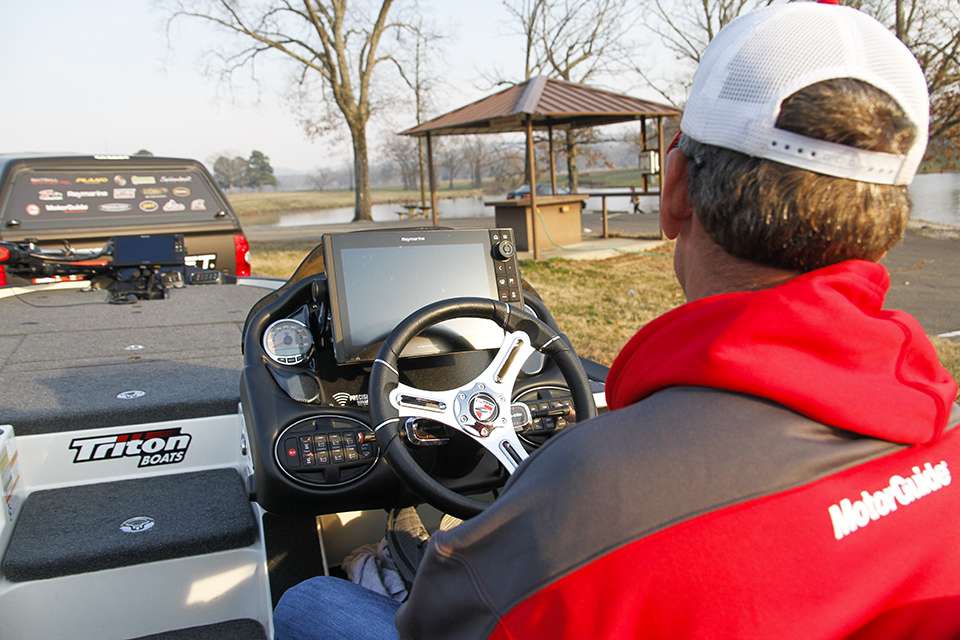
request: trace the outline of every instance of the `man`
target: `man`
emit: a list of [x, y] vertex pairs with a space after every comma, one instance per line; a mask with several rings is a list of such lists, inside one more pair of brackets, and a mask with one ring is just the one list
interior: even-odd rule
[[704, 52], [682, 121], [679, 147], [668, 152], [660, 215], [664, 233], [676, 241], [675, 269], [689, 302], [648, 324], [625, 346], [610, 372], [606, 393], [613, 411], [558, 435], [517, 471], [494, 506], [454, 530], [434, 534], [408, 600], [393, 617], [396, 605], [351, 585], [318, 578], [286, 595], [277, 610], [279, 638], [296, 637], [289, 621], [302, 606], [314, 631], [304, 637], [517, 638], [712, 638], [959, 637], [960, 627], [960, 489], [951, 477], [960, 466], [960, 411], [954, 404], [958, 387], [942, 366], [918, 322], [905, 313], [881, 308], [890, 278], [876, 262], [902, 236], [910, 208], [907, 189], [926, 147], [928, 102], [923, 75], [908, 50], [876, 21], [853, 9], [799, 2], [763, 9], [731, 22]]

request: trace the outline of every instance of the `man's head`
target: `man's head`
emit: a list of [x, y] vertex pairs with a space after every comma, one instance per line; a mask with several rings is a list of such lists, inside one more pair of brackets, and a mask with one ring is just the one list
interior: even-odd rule
[[[762, 10], [736, 20], [717, 36], [705, 52], [684, 115], [679, 149], [668, 154], [660, 218], [667, 237], [678, 238], [676, 261], [678, 275], [690, 299], [715, 292], [763, 284], [848, 259], [878, 260], [903, 234], [910, 207], [907, 189], [926, 146], [927, 96], [922, 73], [907, 49], [878, 23], [853, 9], [804, 3]], [[836, 43], [825, 56], [821, 51], [831, 42]]]

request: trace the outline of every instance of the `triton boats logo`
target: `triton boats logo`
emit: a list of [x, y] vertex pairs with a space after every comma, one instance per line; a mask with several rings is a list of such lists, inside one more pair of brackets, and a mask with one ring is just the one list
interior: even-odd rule
[[912, 466], [912, 475], [905, 477], [898, 475], [890, 476], [887, 486], [871, 491], [861, 491], [859, 500], [842, 499], [836, 504], [831, 505], [828, 509], [836, 540], [840, 540], [875, 521], [888, 515], [951, 484], [951, 475], [946, 460], [934, 465], [928, 461], [922, 466]]
[[191, 434], [184, 433], [180, 427], [162, 430], [145, 431], [81, 438], [77, 438], [71, 441], [69, 448], [76, 451], [73, 462], [78, 463], [131, 457], [139, 458], [138, 467], [155, 466], [178, 463], [183, 461], [191, 441]]

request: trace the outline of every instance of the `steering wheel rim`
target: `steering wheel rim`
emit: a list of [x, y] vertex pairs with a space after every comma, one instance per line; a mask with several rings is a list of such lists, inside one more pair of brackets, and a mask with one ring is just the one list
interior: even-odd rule
[[[422, 498], [442, 511], [465, 519], [478, 514], [488, 506], [484, 502], [456, 493], [433, 478], [416, 462], [399, 436], [403, 417], [426, 417], [443, 423], [466, 434], [496, 456], [509, 472], [515, 469], [527, 455], [517, 440], [522, 457], [503, 445], [516, 439], [509, 409], [513, 386], [520, 367], [534, 350], [550, 356], [557, 365], [572, 394], [577, 421], [581, 422], [598, 414], [586, 375], [572, 347], [553, 329], [538, 319], [504, 303], [488, 299], [463, 297], [445, 300], [426, 306], [414, 312], [398, 325], [384, 341], [372, 366], [368, 389], [369, 409], [377, 440], [385, 459], [403, 480]], [[403, 385], [400, 381], [398, 362], [400, 353], [414, 337], [433, 325], [456, 318], [475, 318], [493, 320], [507, 332], [504, 342], [490, 366], [472, 381], [444, 392], [428, 392]], [[481, 396], [481, 403], [493, 402], [498, 406], [493, 421], [470, 423], [477, 414], [474, 401]], [[418, 395], [416, 404], [404, 404], [400, 391]], [[491, 370], [503, 375], [504, 380], [489, 377]], [[501, 446], [493, 447], [494, 439], [486, 440], [496, 433]], [[509, 392], [503, 402], [504, 388]], [[426, 408], [421, 402], [432, 403]], [[502, 416], [506, 407], [506, 421]]]

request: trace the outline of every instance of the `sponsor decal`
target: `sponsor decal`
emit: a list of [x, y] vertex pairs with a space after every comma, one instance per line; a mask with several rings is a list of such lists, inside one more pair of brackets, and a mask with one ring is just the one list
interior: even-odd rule
[[484, 393], [480, 393], [473, 397], [469, 404], [470, 411], [474, 419], [482, 423], [487, 423], [495, 421], [499, 413], [499, 408], [494, 398], [489, 395]]
[[64, 185], [71, 184], [70, 181], [51, 177], [30, 177], [30, 185], [36, 185], [40, 186], [45, 185]]
[[92, 198], [109, 197], [109, 192], [105, 190], [79, 191], [67, 190], [67, 197], [80, 199], [87, 198]]
[[146, 396], [146, 392], [142, 390], [137, 390], [128, 390], [120, 392], [115, 396], [117, 399], [124, 400], [132, 400], [141, 398]]
[[72, 439], [68, 448], [75, 451], [73, 464], [125, 458], [139, 458], [138, 467], [150, 467], [178, 463], [184, 460], [192, 438], [190, 434], [182, 432], [181, 427], [160, 430], [133, 432]]
[[191, 190], [186, 187], [179, 186], [177, 187], [173, 187], [171, 192], [173, 196], [180, 197], [187, 197], [191, 195]]
[[212, 269], [216, 268], [216, 254], [200, 254], [196, 255], [191, 255], [185, 256], [184, 261], [185, 265], [196, 267], [203, 269]]
[[163, 206], [163, 212], [178, 212], [183, 211], [187, 208], [185, 205], [175, 200], [169, 199]]
[[32, 216], [36, 216], [40, 214], [41, 210], [37, 204], [32, 203], [25, 206], [25, 211], [28, 215]]
[[121, 187], [125, 186], [127, 184], [127, 180], [124, 176], [120, 175], [114, 175], [113, 180], [114, 184]]
[[207, 208], [205, 203], [205, 199], [201, 198], [191, 200], [190, 207], [190, 211], [206, 211]]
[[94, 177], [90, 176], [79, 176], [74, 179], [75, 184], [92, 185], [97, 185], [106, 184], [110, 181], [106, 176], [98, 176]]
[[126, 533], [138, 533], [146, 531], [152, 528], [155, 524], [155, 520], [148, 516], [137, 516], [128, 519], [121, 523], [120, 527], [120, 531]]
[[160, 176], [159, 181], [161, 183], [187, 183], [192, 182], [192, 176], [188, 175], [181, 175], [177, 176]]
[[157, 210], [160, 206], [154, 201], [150, 200], [146, 200], [139, 203], [139, 209], [144, 212], [153, 212]]
[[401, 236], [401, 242], [416, 242], [425, 241], [425, 236]]
[[88, 211], [89, 207], [87, 204], [81, 203], [68, 203], [60, 205], [45, 205], [44, 207], [46, 211], [51, 212], [78, 213]]
[[113, 199], [136, 199], [136, 188], [114, 188], [113, 191]]
[[38, 192], [38, 199], [42, 201], [62, 201], [64, 196], [63, 192], [52, 189], [43, 189]]
[[905, 477], [898, 475], [891, 476], [886, 486], [872, 491], [866, 490], [860, 492], [860, 499], [843, 499], [827, 508], [836, 540], [840, 540], [878, 520], [894, 513], [901, 507], [905, 507], [951, 484], [952, 479], [946, 460], [934, 465], [928, 461], [922, 466], [912, 466], [912, 475]]
[[99, 210], [104, 212], [115, 213], [130, 211], [133, 206], [129, 203], [112, 202], [99, 205]]
[[153, 176], [140, 176], [134, 175], [129, 179], [133, 185], [149, 185], [156, 184], [156, 178]]
[[142, 195], [146, 198], [158, 198], [167, 197], [168, 189], [164, 187], [145, 187], [141, 189]]

